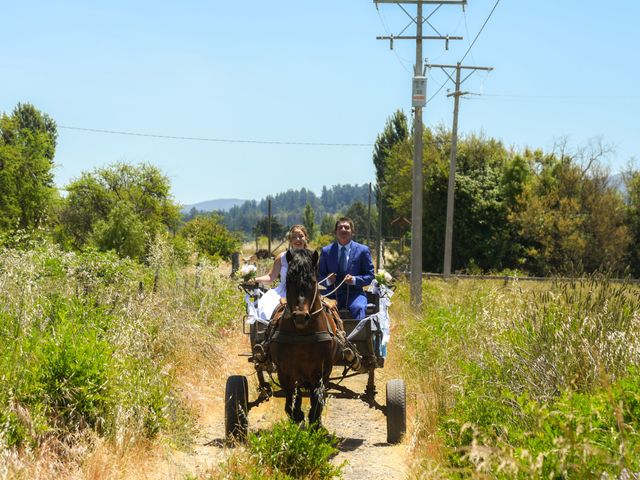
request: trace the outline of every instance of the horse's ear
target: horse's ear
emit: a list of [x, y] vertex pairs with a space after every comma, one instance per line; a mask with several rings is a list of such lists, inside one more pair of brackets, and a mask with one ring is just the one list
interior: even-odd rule
[[312, 261], [315, 267], [316, 265], [317, 267], [319, 259], [319, 255], [317, 251], [318, 250], [314, 250], [312, 254]]
[[289, 248], [286, 252], [286, 257], [287, 263], [290, 263], [293, 257], [292, 253], [290, 249]]

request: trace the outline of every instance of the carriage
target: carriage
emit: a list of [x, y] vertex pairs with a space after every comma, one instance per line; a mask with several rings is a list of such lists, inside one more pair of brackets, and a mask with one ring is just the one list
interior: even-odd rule
[[[368, 290], [367, 295], [368, 302], [365, 320], [357, 320], [352, 318], [348, 310], [339, 310], [344, 329], [352, 347], [357, 351], [358, 362], [353, 362], [342, 359], [334, 362], [328, 382], [324, 386], [329, 397], [360, 400], [371, 408], [375, 408], [386, 416], [388, 443], [399, 443], [406, 430], [406, 388], [403, 379], [393, 379], [386, 383], [386, 401], [384, 405], [378, 401], [375, 377], [376, 370], [384, 367], [385, 359], [383, 352], [383, 333], [378, 316], [380, 309], [380, 295]], [[225, 393], [225, 432], [228, 439], [240, 439], [246, 436], [248, 428], [248, 411], [273, 397], [285, 397], [285, 393], [274, 378], [276, 367], [273, 362], [260, 355], [259, 345], [264, 341], [268, 324], [260, 321], [246, 321], [255, 319], [246, 314], [243, 320], [243, 332], [250, 337], [251, 352], [244, 354], [255, 369], [258, 384], [256, 398], [250, 400], [247, 377], [243, 375], [232, 375], [227, 378]], [[367, 375], [367, 382], [363, 392], [357, 392], [341, 384], [344, 379], [358, 375]], [[263, 291], [254, 284], [248, 283], [240, 283], [239, 288], [244, 291], [249, 301], [255, 301]], [[301, 396], [309, 397], [311, 393], [302, 391]]]

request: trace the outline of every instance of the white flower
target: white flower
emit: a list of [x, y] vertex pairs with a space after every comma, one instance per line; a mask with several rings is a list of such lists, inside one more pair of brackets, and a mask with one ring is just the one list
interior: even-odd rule
[[257, 268], [255, 265], [251, 264], [246, 264], [241, 267], [241, 268], [239, 272], [241, 276], [242, 276], [244, 281], [248, 281], [255, 277], [256, 276]]
[[382, 269], [381, 269], [376, 273], [375, 278], [378, 284], [382, 285], [386, 285], [390, 283], [393, 279], [393, 277], [386, 271]]

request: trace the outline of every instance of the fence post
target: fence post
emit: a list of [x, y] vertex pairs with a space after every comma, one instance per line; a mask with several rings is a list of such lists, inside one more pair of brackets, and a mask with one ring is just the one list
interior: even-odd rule
[[238, 252], [233, 252], [231, 256], [231, 260], [232, 264], [231, 269], [231, 278], [235, 277], [235, 275], [239, 268], [240, 253]]
[[195, 289], [199, 289], [200, 288], [201, 280], [201, 276], [202, 266], [201, 262], [196, 263], [195, 276]]

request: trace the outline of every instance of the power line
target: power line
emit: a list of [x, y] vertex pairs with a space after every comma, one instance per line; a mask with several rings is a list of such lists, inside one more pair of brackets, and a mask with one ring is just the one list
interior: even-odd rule
[[319, 142], [285, 141], [241, 139], [210, 138], [154, 134], [134, 132], [109, 130], [58, 125], [58, 128], [70, 130], [117, 135], [121, 135], [143, 137], [179, 140], [225, 143], [254, 144], [277, 145], [310, 146], [347, 147], [373, 147], [374, 143], [341, 143]]
[[495, 4], [481, 28], [466, 52], [462, 58], [458, 63], [462, 63], [468, 54], [471, 50], [478, 38], [484, 29], [495, 10], [500, 2], [500, 0], [496, 0]]

